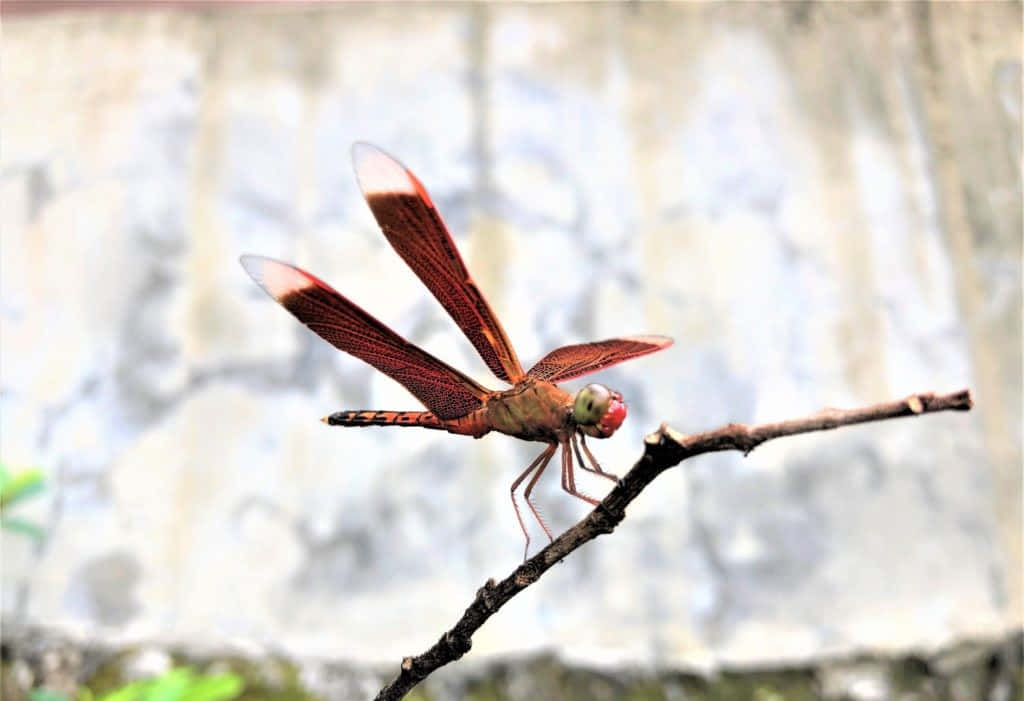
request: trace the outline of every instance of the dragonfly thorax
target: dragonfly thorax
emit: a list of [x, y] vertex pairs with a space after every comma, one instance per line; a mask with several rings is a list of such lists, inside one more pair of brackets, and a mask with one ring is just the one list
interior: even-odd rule
[[620, 393], [601, 384], [591, 383], [577, 392], [572, 409], [573, 419], [581, 431], [587, 435], [599, 438], [609, 437], [618, 429], [626, 417], [627, 409]]

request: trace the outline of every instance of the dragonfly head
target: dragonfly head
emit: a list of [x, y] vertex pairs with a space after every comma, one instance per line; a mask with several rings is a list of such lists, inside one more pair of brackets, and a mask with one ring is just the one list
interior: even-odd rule
[[587, 435], [598, 438], [610, 437], [622, 423], [627, 413], [627, 407], [622, 401], [621, 394], [601, 384], [593, 383], [584, 387], [576, 394], [572, 411], [573, 419], [581, 431]]

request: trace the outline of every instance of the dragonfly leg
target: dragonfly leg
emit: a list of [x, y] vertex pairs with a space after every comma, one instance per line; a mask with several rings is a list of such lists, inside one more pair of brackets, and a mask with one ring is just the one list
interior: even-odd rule
[[569, 491], [569, 473], [568, 466], [565, 462], [565, 443], [562, 443], [562, 491]]
[[561, 461], [562, 483], [562, 489], [570, 494], [575, 494], [577, 490], [575, 484], [575, 476], [573, 468], [572, 456], [569, 450], [568, 444], [562, 442], [562, 457]]
[[528, 552], [530, 538], [521, 515], [520, 509], [515, 497], [515, 490], [530, 473], [536, 470], [536, 474], [530, 481], [524, 493], [524, 497], [528, 505], [547, 535], [552, 538], [550, 532], [537, 511], [529, 500], [529, 493], [550, 460], [558, 444], [552, 443], [516, 478], [510, 489], [511, 498], [518, 521], [526, 541], [524, 552], [524, 561]]
[[571, 494], [576, 491], [575, 484], [575, 476], [572, 467], [572, 456], [567, 445], [562, 443], [562, 451], [561, 462], [563, 478], [563, 490]]
[[619, 483], [619, 478], [612, 473], [604, 471], [586, 444], [584, 435], [580, 433], [579, 442], [582, 446], [582, 448], [593, 467], [587, 465], [579, 451], [576, 440], [576, 436], [574, 433], [572, 437], [572, 444], [575, 451], [581, 467], [588, 472], [599, 475], [616, 483]]
[[553, 541], [553, 536], [536, 507], [530, 499], [530, 495], [535, 486], [551, 458], [557, 448], [557, 444], [551, 444], [542, 456], [544, 459], [528, 483], [524, 490], [524, 499], [544, 531], [551, 541]]
[[[600, 504], [599, 500], [582, 493], [577, 490], [575, 485], [573, 461], [568, 442], [562, 444], [562, 469], [565, 476], [563, 480], [563, 489], [570, 494], [594, 506]], [[575, 443], [574, 439], [570, 439], [574, 449]], [[584, 463], [581, 458], [581, 465]]]

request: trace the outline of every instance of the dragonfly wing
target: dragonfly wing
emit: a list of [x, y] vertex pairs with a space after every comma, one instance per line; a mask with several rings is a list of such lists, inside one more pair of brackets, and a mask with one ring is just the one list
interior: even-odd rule
[[452, 419], [464, 416], [481, 405], [488, 394], [487, 390], [468, 377], [401, 337], [369, 314], [313, 275], [290, 265], [264, 257], [247, 255], [241, 258], [241, 263], [250, 276], [271, 296], [318, 335], [336, 347], [368, 363], [401, 384], [441, 419]]
[[655, 352], [670, 346], [674, 342], [671, 338], [660, 336], [632, 336], [567, 346], [551, 351], [526, 373], [528, 378], [556, 383], [585, 375], [630, 359]]
[[468, 272], [454, 243], [427, 192], [417, 178], [400, 163], [376, 147], [362, 142], [353, 146], [354, 168], [365, 199], [388, 241], [445, 309], [471, 342], [490, 370], [500, 379], [513, 384], [522, 379], [524, 374], [516, 354], [502, 326]]

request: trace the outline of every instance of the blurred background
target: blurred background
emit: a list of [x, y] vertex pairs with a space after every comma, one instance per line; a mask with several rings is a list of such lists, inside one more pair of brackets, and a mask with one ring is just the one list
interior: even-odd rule
[[[491, 387], [501, 388], [445, 313], [386, 243], [361, 197], [349, 162], [352, 141], [371, 141], [401, 159], [424, 182], [526, 367], [559, 345], [643, 332], [673, 336], [676, 346], [592, 377], [624, 392], [631, 415], [613, 439], [591, 444], [605, 468], [623, 474], [642, 452], [642, 437], [665, 421], [683, 433], [802, 416], [826, 406], [854, 407], [925, 391], [973, 390], [976, 409], [779, 440], [751, 453], [704, 455], [666, 473], [636, 501], [615, 534], [588, 544], [497, 613], [475, 636], [471, 654], [438, 677], [453, 685], [471, 670], [532, 660], [620, 675], [803, 667], [862, 656], [930, 661], [952, 649], [988, 670], [1021, 625], [1021, 3], [476, 5], [472, 4], [3, 3], [3, 124], [0, 232], [0, 452], [8, 474], [38, 467], [41, 489], [4, 510], [26, 528], [3, 531], [2, 612], [8, 661], [40, 634], [109, 650], [228, 650], [338, 663], [370, 680], [351, 697], [367, 697], [404, 655], [422, 652], [457, 619], [487, 577], [504, 578], [522, 559], [522, 537], [508, 497], [509, 484], [542, 447], [495, 434], [478, 441], [424, 430], [326, 428], [318, 418], [339, 409], [419, 409], [399, 384], [321, 341], [263, 294], [236, 263], [243, 252], [277, 257], [309, 269], [406, 337]], [[890, 698], [893, 674], [816, 675], [814, 694], [847, 698]], [[560, 491], [555, 471], [544, 478], [535, 498], [556, 533], [574, 524], [589, 508]]]

